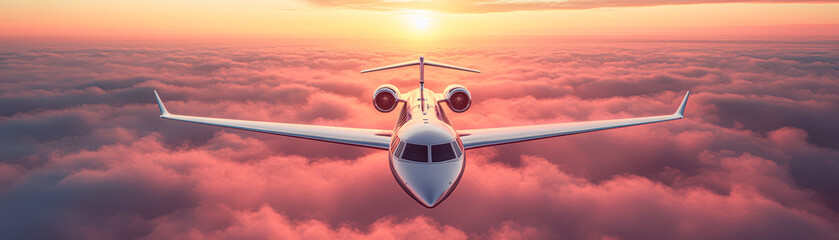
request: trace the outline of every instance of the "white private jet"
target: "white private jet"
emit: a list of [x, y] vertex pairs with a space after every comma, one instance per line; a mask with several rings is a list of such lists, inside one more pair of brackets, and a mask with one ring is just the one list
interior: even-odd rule
[[658, 116], [582, 122], [545, 124], [540, 125], [462, 130], [454, 130], [444, 112], [441, 103], [445, 101], [451, 111], [459, 113], [468, 110], [471, 105], [471, 93], [462, 85], [450, 85], [440, 95], [424, 88], [424, 66], [432, 66], [478, 73], [481, 71], [424, 60], [421, 56], [418, 61], [414, 61], [361, 71], [361, 73], [418, 65], [420, 70], [419, 89], [402, 94], [395, 86], [387, 84], [379, 86], [373, 93], [373, 105], [379, 112], [391, 112], [401, 103], [401, 113], [393, 130], [367, 129], [237, 120], [177, 115], [168, 112], [155, 90], [161, 118], [231, 128], [337, 143], [388, 150], [390, 168], [398, 183], [406, 193], [423, 206], [430, 208], [437, 206], [450, 195], [463, 175], [465, 164], [465, 150], [601, 130], [682, 119], [689, 92], [685, 95], [683, 100], [674, 114]]

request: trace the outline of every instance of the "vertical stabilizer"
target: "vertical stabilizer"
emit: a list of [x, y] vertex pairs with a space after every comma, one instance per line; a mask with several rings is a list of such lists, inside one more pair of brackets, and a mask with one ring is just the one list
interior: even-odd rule
[[420, 55], [419, 59], [420, 73], [420, 82], [419, 80], [420, 88], [420, 93], [421, 109], [424, 114], [425, 112], [425, 108], [424, 85], [424, 57]]

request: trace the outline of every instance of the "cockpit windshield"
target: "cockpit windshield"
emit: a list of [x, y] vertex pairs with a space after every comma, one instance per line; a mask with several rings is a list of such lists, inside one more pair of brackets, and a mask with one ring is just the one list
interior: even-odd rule
[[419, 145], [415, 144], [407, 143], [405, 147], [404, 151], [402, 155], [402, 159], [418, 162], [428, 162], [428, 147], [425, 145]]
[[441, 162], [449, 160], [456, 158], [456, 156], [452, 147], [451, 143], [444, 143], [446, 144], [432, 145], [431, 148], [432, 162]]
[[[398, 144], [394, 152], [394, 156], [403, 160], [417, 162], [422, 162], [427, 163], [431, 158], [431, 162], [443, 162], [455, 159], [462, 155], [462, 153], [456, 142], [433, 145], [423, 145], [413, 144], [402, 141], [402, 142]], [[429, 153], [429, 146], [431, 151]]]

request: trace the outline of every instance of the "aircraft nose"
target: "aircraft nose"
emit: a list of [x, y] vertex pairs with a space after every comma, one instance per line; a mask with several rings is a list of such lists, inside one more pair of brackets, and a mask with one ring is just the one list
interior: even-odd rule
[[414, 192], [423, 205], [430, 208], [435, 206], [441, 201], [439, 201], [449, 188], [449, 186], [429, 184], [425, 184], [425, 186], [413, 186], [411, 187]]
[[432, 208], [440, 204], [447, 194], [455, 185], [463, 169], [463, 160], [458, 160], [441, 163], [420, 163], [408, 162], [399, 160], [394, 162], [395, 175], [402, 184], [406, 191], [410, 195], [425, 207]]

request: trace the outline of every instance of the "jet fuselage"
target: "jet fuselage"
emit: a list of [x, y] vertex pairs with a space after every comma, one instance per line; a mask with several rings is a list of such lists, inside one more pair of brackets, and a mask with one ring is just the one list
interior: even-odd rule
[[401, 110], [399, 119], [393, 131], [389, 154], [389, 162], [392, 173], [403, 190], [423, 206], [432, 208], [444, 200], [454, 189], [462, 176], [465, 166], [465, 152], [458, 135], [451, 126], [434, 94], [431, 90], [421, 88], [407, 93]]

